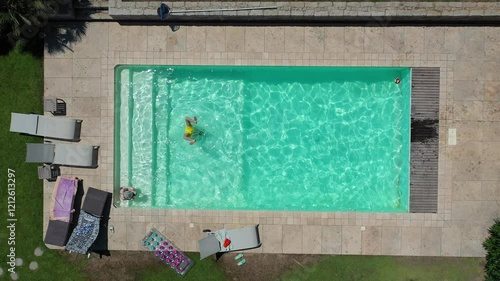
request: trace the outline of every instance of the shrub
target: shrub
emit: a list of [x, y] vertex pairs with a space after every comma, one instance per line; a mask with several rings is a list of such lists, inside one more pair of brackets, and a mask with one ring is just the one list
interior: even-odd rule
[[483, 246], [487, 252], [486, 259], [485, 271], [486, 273], [485, 280], [490, 281], [496, 281], [500, 280], [500, 221], [495, 219], [495, 223], [490, 227], [488, 231], [490, 235], [483, 243]]

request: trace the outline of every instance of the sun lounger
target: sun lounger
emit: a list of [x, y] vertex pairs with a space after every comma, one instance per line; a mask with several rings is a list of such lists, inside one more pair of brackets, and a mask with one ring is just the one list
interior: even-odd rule
[[70, 178], [58, 177], [56, 181], [52, 195], [52, 199], [50, 207], [49, 223], [44, 241], [47, 244], [59, 246], [65, 246], [69, 234], [70, 228], [70, 224], [72, 220], [73, 210], [74, 212], [73, 205], [78, 186], [78, 179], [74, 178]]
[[[254, 225], [254, 226], [236, 229], [224, 229], [214, 232], [209, 232], [207, 237], [199, 240], [200, 254], [200, 259], [203, 259], [211, 255], [221, 252], [226, 252], [257, 248], [261, 245], [258, 229], [258, 225]], [[225, 248], [224, 245], [226, 238], [230, 240], [230, 244]]]
[[95, 168], [98, 166], [98, 152], [99, 146], [94, 146], [58, 143], [45, 143], [41, 144], [35, 143], [27, 143], [27, 151], [26, 162], [31, 163], [43, 163], [67, 166]]
[[48, 138], [72, 141], [80, 141], [80, 136], [82, 120], [59, 117], [51, 117], [33, 114], [29, 114], [11, 113], [11, 120], [10, 131], [25, 134], [44, 137]]
[[111, 194], [107, 192], [89, 187], [78, 221], [78, 224], [71, 235], [66, 245], [66, 251], [90, 255], [92, 245], [93, 245], [99, 233], [101, 218], [103, 214], [105, 205], [108, 198]]

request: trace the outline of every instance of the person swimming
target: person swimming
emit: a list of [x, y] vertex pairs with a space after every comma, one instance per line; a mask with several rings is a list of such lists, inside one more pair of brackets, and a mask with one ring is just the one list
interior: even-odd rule
[[188, 117], [185, 118], [186, 125], [184, 135], [184, 139], [190, 141], [190, 143], [188, 144], [193, 145], [196, 141], [196, 139], [192, 138], [192, 136], [194, 132], [194, 128], [192, 125], [192, 123], [197, 124], [197, 118], [195, 115], [194, 119], [192, 119]]

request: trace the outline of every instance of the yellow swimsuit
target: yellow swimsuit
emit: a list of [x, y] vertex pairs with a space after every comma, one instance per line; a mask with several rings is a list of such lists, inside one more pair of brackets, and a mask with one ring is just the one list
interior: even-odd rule
[[190, 135], [192, 135], [194, 133], [194, 129], [193, 126], [186, 126], [185, 129], [185, 134]]

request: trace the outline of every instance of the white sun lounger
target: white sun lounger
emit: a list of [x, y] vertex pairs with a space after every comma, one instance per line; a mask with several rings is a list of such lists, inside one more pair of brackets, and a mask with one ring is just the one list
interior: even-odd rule
[[[261, 245], [258, 228], [259, 224], [252, 226], [243, 228], [235, 229], [223, 229], [216, 232], [209, 232], [207, 237], [199, 240], [200, 254], [200, 259], [203, 259], [209, 256], [220, 252], [241, 251], [241, 250], [257, 248]], [[225, 248], [223, 246], [223, 242], [226, 237], [231, 241], [229, 247]]]
[[66, 166], [93, 168], [98, 167], [98, 152], [99, 146], [80, 145], [61, 143], [28, 143], [27, 146], [26, 162], [31, 163], [45, 163]]
[[73, 141], [80, 141], [81, 124], [83, 120], [60, 117], [51, 117], [33, 114], [29, 114], [11, 113], [11, 120], [10, 131], [25, 134], [44, 137], [53, 139], [57, 139]]

